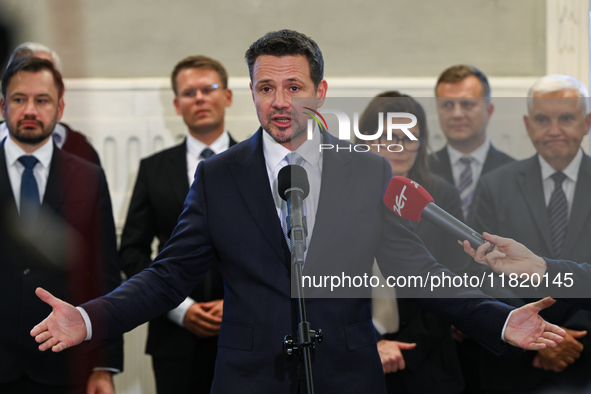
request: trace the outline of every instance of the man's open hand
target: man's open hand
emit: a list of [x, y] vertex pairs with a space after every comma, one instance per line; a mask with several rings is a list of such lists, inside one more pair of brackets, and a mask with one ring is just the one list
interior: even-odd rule
[[542, 310], [554, 304], [555, 300], [551, 298], [545, 298], [536, 302], [528, 304], [514, 310], [511, 315], [507, 324], [504, 335], [506, 342], [514, 346], [529, 350], [540, 350], [548, 347], [553, 348], [563, 341], [566, 332], [558, 326], [548, 323], [537, 314]]
[[53, 309], [52, 313], [44, 320], [32, 329], [30, 334], [34, 337], [36, 342], [40, 343], [39, 350], [44, 351], [51, 348], [53, 352], [59, 352], [83, 342], [87, 334], [86, 326], [80, 312], [74, 306], [63, 301], [55, 297], [45, 290], [41, 288], [37, 288], [35, 294], [44, 302], [50, 305]]

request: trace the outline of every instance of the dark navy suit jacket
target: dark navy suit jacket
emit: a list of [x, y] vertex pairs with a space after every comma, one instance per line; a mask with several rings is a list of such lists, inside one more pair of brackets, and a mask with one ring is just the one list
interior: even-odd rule
[[[93, 322], [108, 321], [108, 336], [129, 330], [179, 304], [204, 276], [211, 262], [217, 259], [225, 282], [224, 312], [218, 345], [218, 355], [212, 393], [296, 393], [298, 388], [297, 363], [284, 361], [282, 340], [285, 334], [296, 335], [298, 320], [297, 303], [291, 297], [290, 255], [272, 197], [262, 147], [262, 128], [254, 136], [229, 150], [201, 163], [173, 235], [151, 267], [135, 276], [111, 294], [83, 305]], [[413, 232], [409, 223], [389, 211], [382, 202], [382, 191], [391, 176], [391, 165], [384, 159], [369, 153], [347, 152], [349, 144], [324, 133], [323, 139], [344, 149], [323, 151], [322, 183], [315, 223], [303, 275], [315, 275], [327, 272], [327, 262], [338, 264], [337, 269], [352, 276], [370, 271], [375, 257], [386, 275], [440, 274], [444, 269], [436, 263]], [[324, 330], [324, 340], [317, 347], [313, 365], [316, 391], [322, 393], [385, 392], [383, 373], [376, 345], [376, 338], [371, 319], [370, 298], [307, 299], [308, 319], [314, 328]], [[420, 305], [447, 319], [492, 350], [499, 352], [505, 347], [499, 335], [511, 308], [488, 298], [469, 298], [475, 291], [455, 291], [437, 293], [438, 298], [424, 298], [418, 301]], [[89, 348], [105, 339], [93, 335]], [[429, 289], [418, 289], [422, 296], [428, 296]], [[467, 299], [451, 300], [452, 293]]]

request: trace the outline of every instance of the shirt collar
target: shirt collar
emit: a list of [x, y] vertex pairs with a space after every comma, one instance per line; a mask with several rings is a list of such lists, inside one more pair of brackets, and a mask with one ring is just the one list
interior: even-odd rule
[[490, 140], [488, 136], [486, 136], [485, 142], [475, 150], [469, 154], [465, 154], [459, 151], [448, 144], [447, 147], [448, 153], [450, 158], [450, 162], [454, 165], [463, 157], [470, 157], [483, 166], [489, 151], [491, 144]]
[[67, 134], [66, 128], [58, 122], [55, 127], [52, 134], [53, 139], [56, 144], [59, 148], [62, 148], [65, 142], [67, 137], [66, 132]]
[[205, 144], [193, 136], [189, 133], [187, 134], [186, 143], [188, 153], [192, 156], [196, 158], [200, 158], [201, 153], [204, 149], [209, 148], [216, 154], [220, 153], [224, 151], [229, 147], [230, 139], [227, 130], [224, 130], [222, 134], [209, 146]]
[[[263, 129], [263, 138], [262, 136], [264, 155], [267, 167], [272, 171], [285, 157], [291, 151], [275, 141], [268, 132]], [[320, 155], [319, 147], [321, 143], [321, 134], [319, 130], [315, 129], [312, 140], [307, 140], [299, 147], [294, 151], [299, 154], [313, 167], [318, 167], [319, 163]]]
[[[569, 164], [562, 172], [571, 180], [575, 182], [577, 181], [579, 169], [583, 158], [583, 154], [582, 149], [579, 149], [577, 153], [573, 159]], [[557, 171], [552, 168], [552, 167], [542, 156], [538, 154], [539, 164], [540, 162], [542, 176], [542, 180], [546, 180]]]
[[[45, 144], [43, 145], [31, 154], [32, 156], [36, 157], [39, 162], [43, 167], [48, 168], [50, 167], [51, 160], [53, 153], [53, 143], [52, 138], [48, 138]], [[7, 137], [4, 143], [5, 147], [5, 153], [7, 161], [8, 166], [14, 165], [18, 160], [18, 158], [24, 155], [29, 155], [9, 137]]]

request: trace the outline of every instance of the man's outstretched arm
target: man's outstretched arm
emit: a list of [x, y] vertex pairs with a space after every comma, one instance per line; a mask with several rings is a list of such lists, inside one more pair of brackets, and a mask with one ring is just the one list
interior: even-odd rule
[[[51, 348], [55, 352], [59, 352], [70, 347], [75, 346], [83, 342], [87, 335], [87, 329], [81, 313], [72, 305], [60, 300], [39, 287], [36, 292], [40, 299], [52, 306], [53, 311], [45, 320], [33, 328], [31, 334], [39, 344], [39, 350], [44, 351]], [[543, 320], [537, 313], [553, 304], [554, 300], [547, 298], [514, 310], [509, 317], [505, 328], [504, 339], [509, 344], [529, 350], [537, 350], [549, 347], [555, 347], [566, 334], [564, 330]]]
[[[522, 244], [512, 239], [484, 233], [484, 238], [495, 244], [495, 249], [486, 255], [486, 251], [489, 246], [488, 242], [474, 250], [466, 240], [463, 244], [465, 252], [472, 256], [476, 262], [488, 266], [497, 273], [526, 275], [533, 280], [537, 280], [540, 286], [537, 288], [546, 290], [544, 296], [548, 294], [570, 304], [586, 310], [591, 310], [591, 297], [589, 297], [588, 284], [591, 279], [591, 265], [585, 263], [581, 264], [565, 260], [555, 260], [539, 257]], [[539, 281], [545, 275], [548, 281]], [[563, 281], [568, 283], [561, 287]], [[559, 280], [554, 286], [555, 279]]]

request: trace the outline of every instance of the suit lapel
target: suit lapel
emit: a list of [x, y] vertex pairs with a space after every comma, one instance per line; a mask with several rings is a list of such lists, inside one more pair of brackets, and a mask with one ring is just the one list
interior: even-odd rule
[[487, 156], [483, 165], [482, 171], [481, 174], [485, 174], [498, 167], [498, 151], [491, 145], [487, 154]]
[[290, 265], [289, 258], [285, 259], [287, 246], [275, 206], [269, 184], [262, 144], [262, 128], [259, 129], [255, 135], [248, 140], [247, 144], [241, 146], [242, 152], [235, 156], [236, 160], [228, 163], [233, 178], [239, 192], [256, 225], [275, 252], [289, 269]]
[[589, 204], [589, 197], [591, 194], [591, 165], [591, 158], [584, 153], [579, 172], [573, 202], [565, 236], [565, 242], [562, 254], [566, 256], [571, 254], [570, 252], [577, 246], [578, 236], [582, 231], [584, 225], [587, 221], [591, 210], [591, 204]]
[[[354, 182], [351, 181], [354, 166], [349, 165], [352, 159], [350, 154], [337, 154], [336, 150], [331, 149], [323, 151], [323, 161], [321, 187], [316, 215], [315, 223], [307, 257], [307, 261], [313, 261], [319, 254], [322, 250], [323, 244], [323, 240], [327, 240], [335, 230], [335, 218], [341, 217], [350, 191], [354, 186]], [[323, 141], [329, 141], [330, 144], [337, 145], [340, 141], [327, 133], [323, 133]]]
[[[68, 185], [71, 172], [65, 169], [74, 167], [66, 165], [66, 161], [70, 160], [70, 158], [63, 154], [61, 150], [54, 145], [54, 149], [51, 161], [51, 165], [44, 196], [43, 201], [41, 205], [41, 209], [47, 212], [53, 212], [62, 215], [61, 206], [65, 191], [64, 185]], [[45, 221], [46, 225], [49, 222]]]
[[6, 160], [4, 143], [4, 139], [0, 144], [0, 207], [2, 207], [2, 215], [10, 215], [10, 217], [18, 217], [18, 212], [12, 188], [8, 174], [8, 170], [6, 164]]
[[435, 170], [436, 173], [440, 173], [443, 178], [453, 185], [455, 185], [451, 165], [450, 158], [447, 150], [447, 146], [446, 146], [435, 154], [439, 161], [438, 164], [440, 167], [439, 171]]
[[544, 243], [548, 246], [548, 250], [552, 250], [552, 246], [550, 230], [546, 206], [544, 197], [544, 193], [541, 176], [541, 170], [537, 155], [534, 155], [532, 158], [528, 159], [524, 169], [519, 171], [518, 178], [519, 187], [524, 199], [527, 203], [530, 213], [542, 235]]
[[182, 208], [190, 187], [187, 177], [187, 172], [186, 139], [185, 141], [174, 149], [170, 151], [170, 156], [165, 173], [169, 174], [168, 181], [168, 186], [175, 197], [176, 204]]

